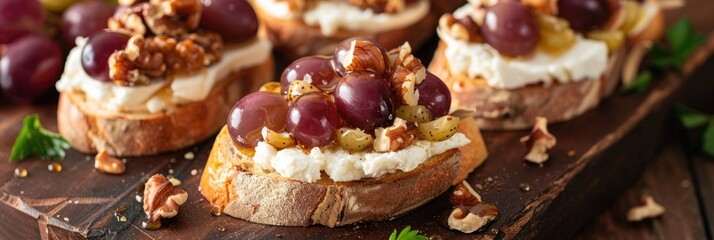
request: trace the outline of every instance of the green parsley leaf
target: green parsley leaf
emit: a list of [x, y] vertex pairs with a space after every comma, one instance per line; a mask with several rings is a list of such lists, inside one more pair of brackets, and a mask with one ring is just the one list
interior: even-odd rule
[[14, 143], [9, 160], [11, 163], [25, 159], [32, 156], [37, 156], [43, 159], [64, 159], [65, 155], [65, 150], [69, 148], [70, 144], [58, 134], [42, 128], [39, 118], [36, 114], [32, 114], [25, 117], [23, 121], [23, 126]]
[[681, 105], [677, 105], [675, 109], [680, 120], [686, 128], [695, 128], [703, 125], [709, 122], [712, 117], [685, 106]]
[[397, 230], [395, 229], [392, 233], [389, 239], [390, 240], [428, 240], [427, 236], [421, 235], [419, 234], [419, 230], [412, 230], [410, 226], [405, 227], [397, 236]]
[[654, 46], [649, 55], [650, 60], [653, 65], [659, 68], [666, 68], [672, 66], [678, 69], [680, 69], [686, 61], [702, 43], [706, 40], [705, 36], [697, 33], [691, 22], [688, 18], [684, 18], [668, 28], [666, 33], [666, 37], [669, 44], [669, 48], [660, 43]]
[[625, 86], [622, 88], [622, 92], [631, 92], [642, 93], [646, 92], [646, 91], [649, 86], [652, 79], [652, 75], [650, 71], [645, 71], [638, 74], [638, 75], [633, 82], [629, 85]]
[[709, 123], [703, 135], [702, 146], [702, 150], [708, 155], [714, 157], [714, 119], [712, 119]]

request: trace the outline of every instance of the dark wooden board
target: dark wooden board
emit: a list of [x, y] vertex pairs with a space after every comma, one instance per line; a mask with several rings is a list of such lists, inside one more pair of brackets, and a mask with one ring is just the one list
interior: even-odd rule
[[[498, 206], [504, 216], [491, 226], [496, 230], [482, 234], [468, 235], [450, 231], [442, 225], [443, 216], [450, 208], [446, 195], [441, 196], [413, 212], [391, 221], [365, 223], [333, 229], [318, 226], [306, 227], [277, 227], [254, 224], [224, 216], [214, 217], [209, 212], [209, 206], [198, 193], [198, 180], [211, 146], [211, 139], [188, 149], [158, 156], [128, 159], [127, 172], [120, 176], [109, 176], [94, 171], [90, 156], [71, 151], [62, 163], [64, 170], [58, 174], [47, 171], [47, 162], [34, 159], [17, 164], [0, 163], [0, 215], [14, 220], [0, 224], [1, 238], [62, 238], [79, 237], [102, 238], [173, 238], [180, 239], [213, 238], [266, 239], [278, 238], [319, 239], [349, 238], [386, 239], [393, 229], [400, 229], [409, 225], [435, 238], [441, 237], [445, 239], [504, 236], [508, 238], [566, 238], [575, 233], [578, 228], [603, 209], [622, 191], [635, 181], [644, 167], [655, 154], [662, 139], [669, 107], [691, 89], [714, 88], [714, 81], [685, 81], [686, 76], [710, 54], [710, 47], [700, 53], [682, 75], [674, 74], [660, 76], [653, 89], [646, 95], [617, 95], [603, 102], [599, 108], [569, 122], [551, 126], [551, 130], [558, 138], [558, 144], [551, 154], [551, 160], [541, 166], [523, 163], [522, 158], [525, 151], [518, 141], [526, 132], [485, 132], [484, 136], [491, 155], [490, 159], [467, 180], [477, 188], [485, 200]], [[179, 215], [174, 219], [165, 221], [162, 230], [148, 231], [139, 228], [144, 215], [140, 204], [135, 199], [136, 187], [142, 185], [146, 178], [156, 172], [169, 174], [169, 170], [184, 183], [180, 186], [189, 193], [189, 202], [182, 207]], [[45, 126], [56, 130], [55, 105], [50, 103], [27, 107], [14, 106], [3, 101], [0, 111], [0, 159], [7, 159], [13, 140], [21, 126], [20, 121], [27, 113], [39, 113]], [[699, 29], [708, 32], [714, 29], [714, 25], [708, 20], [711, 9], [704, 11], [692, 5], [673, 14], [690, 13]], [[30, 173], [27, 178], [19, 179], [12, 177], [14, 167], [26, 167]], [[113, 211], [121, 206], [127, 209], [123, 214], [127, 221], [118, 221]], [[189, 151], [196, 152], [196, 160], [184, 160], [183, 154]], [[520, 184], [528, 184], [532, 190], [525, 192], [520, 190]], [[568, 156], [568, 151], [575, 151], [575, 156]], [[195, 169], [198, 175], [190, 174]]]

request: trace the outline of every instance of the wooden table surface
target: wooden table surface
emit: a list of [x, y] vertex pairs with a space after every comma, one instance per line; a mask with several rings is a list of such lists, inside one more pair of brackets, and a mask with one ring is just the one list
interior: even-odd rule
[[[522, 163], [522, 153], [511, 149], [525, 132], [488, 132], [484, 134], [492, 157], [469, 178], [487, 200], [497, 205], [503, 215], [486, 234], [466, 235], [450, 231], [441, 224], [443, 213], [450, 208], [445, 194], [411, 213], [391, 221], [359, 224], [335, 229], [321, 227], [291, 228], [257, 225], [223, 216], [211, 216], [208, 205], [197, 192], [198, 180], [211, 145], [210, 139], [193, 147], [158, 156], [128, 159], [127, 172], [121, 176], [109, 176], [96, 172], [92, 166], [92, 156], [70, 151], [59, 174], [46, 171], [47, 162], [33, 159], [17, 164], [0, 161], [0, 219], [11, 220], [0, 225], [0, 238], [32, 238], [55, 239], [78, 238], [233, 238], [248, 239], [297, 238], [320, 239], [347, 238], [385, 239], [393, 229], [411, 225], [436, 239], [487, 237], [537, 238], [546, 233], [553, 234], [554, 238], [571, 236], [596, 213], [609, 204], [619, 191], [636, 179], [649, 158], [657, 159], [638, 182], [617, 199], [612, 207], [578, 232], [581, 238], [654, 238], [658, 236], [698, 239], [711, 237], [711, 225], [707, 219], [712, 219], [714, 195], [714, 167], [711, 161], [692, 152], [688, 144], [682, 147], [683, 140], [690, 140], [687, 132], [677, 128], [668, 111], [675, 101], [684, 100], [710, 106], [713, 86], [710, 76], [714, 76], [714, 62], [709, 61], [694, 74], [692, 69], [685, 69], [684, 74], [661, 75], [648, 95], [617, 95], [605, 101], [598, 109], [570, 122], [556, 125], [552, 129], [555, 135], [561, 137], [550, 161], [541, 167]], [[139, 227], [144, 216], [140, 204], [135, 201], [136, 190], [152, 173], [174, 174], [184, 182], [181, 186], [189, 192], [189, 200], [176, 218], [164, 222], [164, 229], [147, 232]], [[14, 138], [21, 126], [22, 117], [30, 113], [39, 113], [43, 124], [56, 131], [55, 104], [51, 101], [30, 106], [16, 106], [0, 100], [0, 159], [7, 159]], [[633, 224], [624, 221], [625, 211], [636, 202], [644, 189], [669, 209], [660, 220]], [[666, 13], [670, 20], [689, 16], [699, 30], [708, 33], [714, 31], [714, 22], [710, 21], [714, 6], [706, 0], [690, 0], [684, 8]], [[20, 165], [31, 171], [26, 179], [12, 178], [12, 170]], [[190, 151], [197, 154], [194, 160], [183, 159], [183, 154]], [[520, 191], [520, 183], [530, 183], [531, 191]], [[124, 206], [127, 210], [117, 216], [114, 211]], [[567, 157], [570, 150], [576, 150], [576, 156]], [[701, 61], [690, 66], [700, 67]], [[660, 139], [670, 139], [661, 145]], [[706, 51], [700, 58], [708, 56]]]

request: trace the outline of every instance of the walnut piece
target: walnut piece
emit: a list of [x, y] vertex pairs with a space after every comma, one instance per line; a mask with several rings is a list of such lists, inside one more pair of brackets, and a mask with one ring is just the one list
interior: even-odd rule
[[156, 222], [163, 218], [170, 218], [176, 216], [179, 210], [179, 207], [187, 201], [188, 194], [184, 190], [173, 187], [175, 186], [167, 178], [160, 174], [153, 175], [146, 183], [145, 186], [143, 201], [143, 207], [146, 214], [148, 222]]
[[642, 205], [631, 208], [628, 212], [627, 216], [627, 220], [633, 222], [641, 221], [648, 218], [653, 218], [657, 217], [661, 215], [665, 212], [665, 208], [656, 202], [654, 200], [652, 196], [646, 194], [641, 198]]
[[361, 40], [357, 39], [351, 41], [350, 47], [341, 62], [346, 72], [355, 71], [370, 71], [378, 75], [384, 75], [388, 70], [388, 62], [386, 52], [385, 53], [381, 47], [376, 46], [371, 42], [367, 40]]
[[422, 82], [426, 77], [426, 69], [419, 59], [413, 56], [411, 47], [408, 42], [401, 46], [390, 51], [389, 54], [390, 63], [393, 69], [392, 73], [389, 79], [392, 85], [392, 91], [399, 97], [403, 104], [411, 106], [414, 106], [418, 104], [419, 96], [416, 86]]
[[542, 13], [549, 15], [556, 16], [558, 12], [557, 4], [557, 0], [522, 0], [521, 2], [527, 6], [528, 6]]
[[447, 13], [441, 16], [439, 20], [439, 28], [442, 32], [447, 34], [457, 39], [462, 40], [468, 42], [484, 42], [483, 38], [480, 33], [480, 29], [478, 24], [474, 21], [472, 17], [468, 16], [456, 19], [452, 14]]
[[365, 9], [370, 9], [376, 13], [395, 13], [403, 10], [406, 6], [405, 0], [346, 0], [345, 2], [352, 5]]
[[455, 209], [450, 214], [447, 221], [450, 228], [466, 233], [471, 233], [477, 231], [500, 216], [498, 209], [493, 205], [481, 201], [481, 197], [474, 191], [466, 181], [463, 181], [457, 185], [451, 195], [450, 200]]
[[532, 130], [528, 136], [524, 136], [519, 140], [524, 143], [528, 150], [528, 152], [525, 158], [528, 161], [539, 164], [545, 162], [549, 157], [547, 151], [552, 148], [556, 145], [556, 138], [551, 134], [549, 132], [547, 128], [547, 119], [542, 117], [536, 117], [534, 126]]
[[125, 164], [120, 160], [116, 158], [109, 155], [106, 151], [102, 149], [95, 157], [95, 162], [94, 167], [98, 170], [105, 173], [112, 174], [121, 174], [125, 172]]
[[133, 7], [118, 8], [113, 17], [109, 19], [107, 24], [109, 30], [122, 33], [129, 35], [143, 35], [147, 33], [147, 29], [144, 23], [142, 14], [143, 8], [142, 6], [131, 6]]
[[174, 36], [185, 34], [196, 29], [199, 24], [203, 7], [199, 0], [151, 0], [149, 4], [144, 4], [143, 11], [142, 13], [146, 24], [151, 31], [156, 35], [163, 34]]
[[385, 128], [379, 128], [375, 129], [375, 135], [376, 137], [373, 144], [374, 149], [378, 152], [387, 152], [399, 150], [407, 147], [411, 145], [416, 140], [416, 136], [412, 130], [407, 126], [407, 121], [400, 118], [396, 118], [392, 126]]

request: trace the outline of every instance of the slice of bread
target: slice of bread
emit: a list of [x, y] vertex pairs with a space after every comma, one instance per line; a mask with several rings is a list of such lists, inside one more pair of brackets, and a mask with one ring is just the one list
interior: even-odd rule
[[301, 19], [289, 20], [274, 17], [266, 13], [260, 8], [259, 4], [253, 4], [255, 9], [262, 21], [268, 36], [274, 44], [275, 49], [282, 53], [289, 60], [293, 60], [303, 56], [314, 55], [332, 55], [337, 45], [342, 41], [348, 38], [356, 36], [365, 36], [370, 37], [378, 41], [387, 49], [392, 49], [400, 46], [405, 42], [409, 42], [414, 49], [418, 49], [421, 45], [433, 35], [433, 31], [426, 31], [433, 29], [437, 26], [438, 15], [442, 14], [431, 10], [422, 20], [403, 28], [377, 33], [376, 34], [358, 31], [351, 31], [341, 30], [331, 36], [324, 36], [318, 26], [308, 26]]
[[58, 128], [60, 133], [77, 150], [87, 153], [96, 153], [100, 149], [104, 149], [112, 156], [143, 156], [156, 154], [184, 148], [211, 137], [224, 125], [229, 111], [233, 104], [242, 96], [250, 92], [258, 90], [263, 83], [271, 81], [274, 73], [273, 60], [271, 56], [262, 64], [235, 72], [219, 82], [213, 89], [206, 99], [181, 105], [167, 111], [158, 113], [113, 113], [103, 112], [89, 105], [83, 93], [65, 91], [61, 93], [58, 105]]
[[[446, 191], [452, 184], [458, 175], [466, 174], [483, 161], [466, 164], [462, 162], [462, 152], [455, 148], [427, 160], [414, 170], [407, 172], [397, 172], [380, 177], [347, 182], [333, 182], [325, 173], [320, 181], [309, 183], [284, 178], [276, 173], [266, 173], [253, 167], [253, 161], [233, 143], [225, 127], [217, 137], [202, 176], [200, 184], [200, 191], [209, 201], [212, 206], [231, 216], [257, 223], [284, 226], [305, 226], [317, 224], [333, 227], [364, 221], [385, 220], [407, 212], [420, 206]], [[474, 153], [478, 148], [472, 148], [469, 153], [486, 158], [484, 153]], [[477, 145], [483, 145], [483, 141], [479, 139], [470, 139]], [[463, 166], [468, 166], [468, 170], [458, 169]], [[477, 131], [474, 136], [481, 136]], [[469, 128], [468, 124], [462, 128]]]
[[611, 53], [603, 76], [599, 79], [588, 79], [576, 82], [564, 83], [555, 82], [547, 86], [540, 84], [535, 84], [515, 89], [503, 89], [490, 87], [484, 79], [472, 79], [464, 75], [452, 75], [444, 53], [446, 45], [441, 41], [428, 68], [433, 73], [445, 81], [452, 93], [452, 98], [460, 106], [466, 108], [476, 108], [475, 118], [479, 128], [490, 130], [513, 129], [529, 129], [534, 123], [535, 117], [540, 116], [547, 118], [552, 123], [565, 121], [578, 116], [597, 106], [602, 99], [612, 95], [618, 85], [626, 50], [623, 46], [616, 53]]

